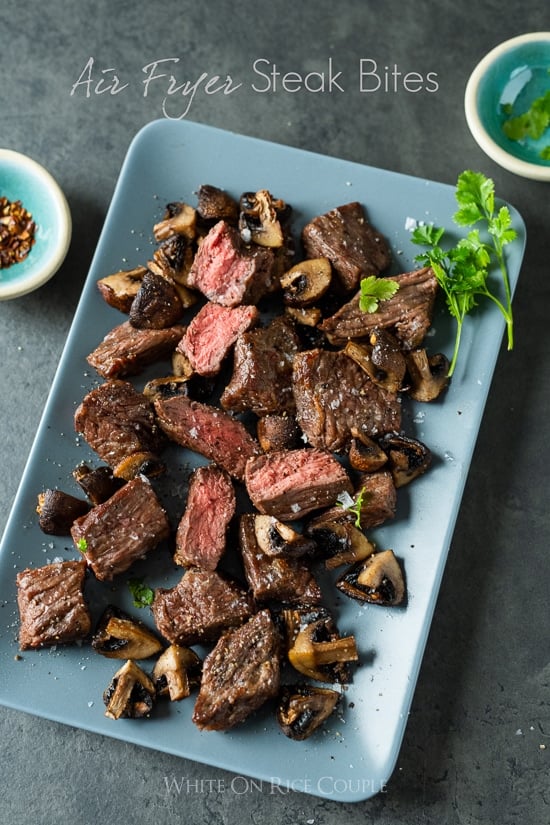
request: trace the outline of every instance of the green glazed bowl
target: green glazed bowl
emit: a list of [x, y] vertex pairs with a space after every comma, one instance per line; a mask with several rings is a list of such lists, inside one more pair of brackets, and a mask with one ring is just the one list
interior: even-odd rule
[[550, 32], [535, 32], [515, 37], [500, 44], [487, 54], [475, 68], [467, 84], [465, 94], [465, 110], [467, 122], [474, 139], [490, 158], [504, 168], [518, 175], [540, 181], [550, 181], [550, 127], [538, 138], [527, 137], [512, 140], [505, 133], [503, 125], [509, 118], [524, 114], [537, 99], [550, 92]]
[[0, 149], [0, 195], [11, 201], [20, 201], [25, 209], [30, 212], [36, 225], [35, 242], [26, 258], [22, 261], [0, 269], [0, 300], [7, 300], [27, 294], [46, 283], [60, 267], [67, 253], [71, 237], [72, 223], [69, 208], [64, 194], [50, 173], [34, 160], [18, 152], [7, 149]]

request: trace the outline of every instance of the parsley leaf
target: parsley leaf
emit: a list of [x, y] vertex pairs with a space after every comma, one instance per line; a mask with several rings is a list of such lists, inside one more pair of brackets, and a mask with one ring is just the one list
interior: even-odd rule
[[541, 159], [546, 160], [550, 160], [550, 144], [548, 144], [540, 151], [540, 155]]
[[515, 117], [510, 117], [504, 121], [502, 127], [505, 134], [510, 140], [519, 141], [529, 138], [536, 140], [540, 139], [550, 124], [550, 89], [545, 94], [535, 99], [527, 111]]
[[76, 545], [78, 550], [82, 553], [86, 553], [86, 552], [88, 548], [87, 541], [85, 538], [81, 538], [77, 541]]
[[354, 523], [356, 527], [361, 528], [361, 512], [364, 501], [366, 490], [364, 486], [359, 492], [354, 500], [347, 492], [338, 497], [336, 504], [339, 506], [355, 515], [355, 519]]
[[376, 312], [379, 306], [379, 302], [390, 299], [399, 289], [399, 284], [395, 281], [389, 279], [381, 278], [372, 275], [362, 279], [360, 285], [360, 291], [359, 306], [362, 311], [368, 313]]
[[151, 588], [144, 584], [141, 579], [130, 579], [127, 583], [133, 598], [133, 603], [135, 607], [141, 608], [152, 605], [154, 597], [154, 592]]

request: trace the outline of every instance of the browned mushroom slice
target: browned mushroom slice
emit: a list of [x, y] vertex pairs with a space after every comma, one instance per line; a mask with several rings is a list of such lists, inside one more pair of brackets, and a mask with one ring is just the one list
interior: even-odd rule
[[337, 707], [341, 699], [341, 693], [332, 689], [303, 684], [286, 685], [282, 688], [276, 716], [282, 731], [286, 736], [294, 740], [303, 741], [313, 734], [329, 717]]
[[142, 391], [144, 396], [151, 402], [158, 398], [168, 398], [179, 394], [188, 395], [188, 377], [184, 376], [173, 375], [167, 377], [152, 379], [146, 383]]
[[406, 361], [411, 384], [409, 391], [410, 397], [417, 401], [428, 402], [435, 400], [447, 388], [449, 381], [449, 362], [444, 354], [438, 353], [429, 357], [425, 349], [416, 349], [407, 354]]
[[332, 269], [328, 258], [316, 258], [314, 259], [307, 259], [295, 265], [281, 277], [280, 282], [283, 289], [283, 301], [287, 306], [300, 308], [312, 306], [327, 292], [332, 280]]
[[432, 454], [428, 447], [416, 439], [398, 434], [388, 434], [380, 440], [380, 444], [388, 456], [388, 465], [396, 488], [404, 486], [425, 472], [431, 466]]
[[325, 560], [325, 568], [333, 569], [343, 564], [350, 564], [364, 559], [371, 555], [375, 550], [374, 546], [359, 528], [349, 521], [329, 521], [314, 523], [306, 531], [315, 541], [318, 555]]
[[145, 274], [139, 290], [131, 306], [129, 314], [129, 320], [132, 326], [141, 329], [164, 329], [172, 326], [179, 321], [183, 313], [183, 306], [175, 282], [170, 278], [159, 275], [148, 270]]
[[401, 387], [406, 371], [406, 360], [395, 337], [385, 329], [376, 329], [371, 332], [368, 344], [349, 341], [343, 351], [360, 365], [375, 384], [391, 392], [398, 392]]
[[349, 451], [349, 458], [351, 466], [355, 469], [364, 472], [374, 472], [382, 468], [388, 459], [388, 456], [376, 441], [365, 434], [364, 435], [359, 428], [351, 427], [352, 438]]
[[346, 684], [350, 681], [349, 664], [358, 660], [358, 653], [354, 636], [341, 637], [329, 611], [323, 608], [297, 609], [288, 608], [281, 611], [286, 629], [288, 661], [299, 673], [317, 681]]
[[192, 365], [186, 355], [176, 350], [172, 355], [171, 362], [173, 374], [179, 378], [189, 378], [194, 372]]
[[154, 667], [152, 676], [157, 696], [168, 696], [171, 701], [178, 701], [188, 697], [191, 693], [192, 688], [200, 683], [202, 663], [198, 655], [190, 648], [172, 644], [161, 654]]
[[133, 660], [128, 660], [115, 674], [108, 688], [104, 691], [103, 698], [106, 707], [105, 716], [115, 720], [121, 718], [141, 718], [149, 716], [153, 708], [155, 696], [155, 689], [153, 683], [147, 674]]
[[394, 606], [400, 604], [405, 596], [405, 583], [402, 569], [393, 551], [390, 549], [376, 553], [365, 560], [357, 563], [345, 572], [336, 582], [336, 587], [346, 595], [357, 600], [385, 606]]
[[48, 489], [38, 495], [37, 512], [39, 516], [39, 525], [42, 531], [48, 534], [61, 536], [70, 534], [70, 529], [75, 519], [87, 513], [90, 508], [89, 504], [83, 500], [57, 489]]
[[176, 285], [177, 290], [184, 309], [192, 306], [197, 300], [198, 296], [188, 285], [188, 275], [194, 259], [195, 245], [183, 236], [175, 235], [160, 244], [154, 252], [152, 258], [147, 265], [149, 270], [159, 276], [172, 279]]
[[200, 186], [198, 193], [197, 204], [197, 214], [205, 222], [213, 223], [221, 220], [225, 220], [230, 223], [236, 224], [238, 219], [239, 210], [239, 206], [236, 200], [223, 190], [215, 186], [206, 184]]
[[129, 312], [133, 301], [140, 287], [147, 268], [143, 266], [139, 266], [129, 270], [121, 270], [98, 280], [97, 285], [101, 295], [107, 304], [125, 313]]
[[162, 220], [154, 225], [153, 230], [154, 237], [158, 241], [165, 240], [174, 234], [183, 236], [189, 239], [193, 239], [196, 234], [196, 210], [191, 206], [182, 202], [173, 202], [166, 205], [166, 210]]
[[276, 248], [284, 246], [284, 234], [279, 218], [279, 213], [285, 209], [284, 201], [273, 198], [269, 191], [263, 189], [255, 193], [251, 192], [244, 193], [240, 200], [239, 229], [242, 240], [246, 243], [253, 242], [261, 246]]
[[310, 327], [314, 328], [322, 319], [322, 314], [320, 309], [316, 307], [297, 307], [285, 306], [285, 315], [292, 319], [296, 323], [306, 327]]
[[313, 540], [271, 516], [265, 515], [255, 515], [254, 520], [254, 530], [258, 547], [268, 556], [286, 555], [294, 557], [299, 557], [313, 552], [316, 544]]
[[146, 659], [159, 653], [163, 647], [162, 643], [155, 634], [151, 631], [141, 622], [133, 618], [117, 607], [111, 605], [106, 608], [99, 621], [91, 643], [94, 650], [107, 658], [124, 659]]
[[260, 445], [265, 452], [296, 448], [300, 445], [301, 432], [294, 417], [289, 415], [279, 414], [268, 414], [258, 419], [257, 425], [257, 434]]
[[123, 485], [124, 480], [113, 475], [112, 469], [108, 466], [101, 466], [93, 469], [84, 463], [80, 463], [73, 471], [72, 475], [93, 505], [101, 504], [117, 491]]

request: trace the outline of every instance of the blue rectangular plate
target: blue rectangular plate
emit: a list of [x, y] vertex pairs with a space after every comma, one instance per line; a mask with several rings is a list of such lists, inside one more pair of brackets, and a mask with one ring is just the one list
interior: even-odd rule
[[[504, 330], [503, 318], [491, 304], [465, 324], [459, 367], [443, 400], [426, 406], [404, 403], [404, 430], [427, 443], [435, 459], [429, 473], [400, 491], [397, 517], [370, 535], [380, 549], [391, 547], [405, 566], [409, 600], [405, 608], [393, 609], [364, 605], [337, 595], [328, 576], [321, 582], [342, 634], [355, 633], [362, 662], [345, 694], [342, 710], [308, 741], [294, 742], [283, 736], [267, 707], [235, 730], [224, 733], [201, 732], [191, 723], [192, 699], [168, 707], [146, 720], [111, 720], [105, 717], [102, 695], [118, 665], [83, 646], [69, 646], [24, 653], [18, 658], [15, 575], [19, 569], [77, 556], [70, 540], [45, 536], [38, 527], [35, 509], [38, 492], [50, 486], [79, 494], [71, 474], [78, 462], [97, 460], [73, 430], [73, 414], [81, 398], [100, 381], [86, 363], [86, 356], [122, 316], [103, 302], [96, 287], [97, 278], [147, 262], [153, 250], [152, 228], [169, 201], [184, 200], [194, 205], [199, 186], [208, 182], [236, 195], [264, 187], [293, 206], [297, 230], [317, 214], [355, 199], [364, 204], [370, 221], [387, 237], [394, 254], [393, 273], [412, 269], [417, 248], [411, 244], [407, 218], [436, 223], [453, 233], [454, 187], [266, 142], [190, 122], [163, 120], [150, 123], [137, 134], [128, 151], [0, 549], [0, 602], [4, 619], [0, 629], [0, 703], [33, 714], [229, 770], [237, 774], [340, 801], [361, 801], [381, 791], [391, 775], [398, 755], [472, 455]], [[180, 448], [170, 448], [170, 471], [161, 491], [174, 519], [184, 510], [185, 475], [198, 459]], [[150, 616], [132, 607], [124, 575], [111, 589], [89, 580], [85, 589], [95, 616], [111, 600], [152, 624]], [[153, 586], [169, 586], [180, 578], [167, 553], [157, 553], [155, 558], [133, 570]], [[440, 303], [428, 343], [430, 351], [451, 353], [455, 330]], [[513, 288], [518, 280], [525, 242], [525, 228], [520, 215], [510, 206], [518, 240], [509, 247], [508, 260]], [[168, 365], [160, 365], [156, 374], [169, 374]]]

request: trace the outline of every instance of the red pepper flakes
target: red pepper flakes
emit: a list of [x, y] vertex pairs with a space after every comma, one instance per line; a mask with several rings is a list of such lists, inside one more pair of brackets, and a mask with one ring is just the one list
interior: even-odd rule
[[31, 214], [25, 209], [20, 201], [10, 201], [3, 195], [0, 199], [0, 269], [5, 268], [26, 258], [35, 242], [35, 231], [36, 227]]

